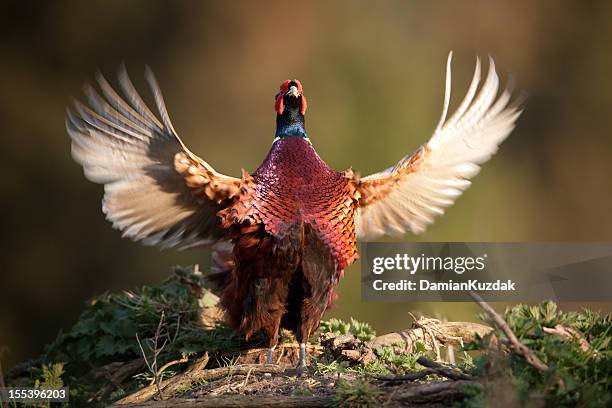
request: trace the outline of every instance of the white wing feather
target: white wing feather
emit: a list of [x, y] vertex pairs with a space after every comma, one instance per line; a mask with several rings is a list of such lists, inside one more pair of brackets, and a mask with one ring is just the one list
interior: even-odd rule
[[446, 87], [443, 110], [440, 121], [431, 139], [416, 152], [403, 158], [396, 166], [361, 179], [359, 188], [362, 195], [362, 205], [357, 212], [357, 234], [360, 239], [374, 239], [382, 235], [400, 236], [408, 231], [417, 234], [422, 233], [437, 215], [441, 215], [471, 183], [469, 179], [478, 173], [481, 164], [487, 161], [497, 150], [502, 141], [510, 134], [521, 111], [516, 105], [509, 105], [510, 92], [507, 88], [498, 97], [499, 81], [493, 60], [489, 56], [489, 70], [481, 89], [477, 92], [481, 76], [481, 64], [478, 58], [471, 84], [464, 99], [455, 112], [447, 119], [451, 90], [451, 52], [448, 57], [446, 73]]

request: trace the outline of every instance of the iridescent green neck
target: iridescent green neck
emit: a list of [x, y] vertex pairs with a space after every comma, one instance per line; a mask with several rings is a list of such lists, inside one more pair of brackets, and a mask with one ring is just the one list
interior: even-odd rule
[[305, 128], [304, 116], [299, 111], [299, 109], [291, 108], [286, 108], [281, 115], [277, 115], [277, 127], [275, 136], [280, 138], [290, 136], [308, 137]]

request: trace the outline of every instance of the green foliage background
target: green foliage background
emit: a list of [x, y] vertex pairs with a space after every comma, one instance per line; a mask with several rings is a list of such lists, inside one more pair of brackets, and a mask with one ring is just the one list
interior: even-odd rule
[[[0, 277], [0, 345], [10, 348], [2, 357], [5, 369], [17, 362], [40, 353], [44, 344], [55, 338], [59, 326], [67, 329], [75, 322], [85, 300], [106, 290], [119, 291], [162, 281], [172, 265], [200, 263], [204, 271], [209, 265], [208, 251], [163, 252], [124, 240], [105, 220], [100, 210], [102, 188], [85, 180], [80, 169], [71, 159], [63, 121], [71, 96], [80, 97], [80, 87], [99, 68], [111, 79], [120, 62], [125, 60], [136, 84], [144, 90], [143, 66], [149, 63], [159, 78], [176, 129], [188, 145], [220, 171], [239, 176], [241, 167], [253, 171], [268, 151], [274, 131], [273, 96], [281, 80], [295, 76], [303, 82], [309, 103], [306, 127], [321, 156], [337, 170], [351, 166], [365, 174], [385, 168], [427, 140], [438, 119], [442, 103], [445, 59], [449, 50], [455, 50], [454, 95], [460, 98], [471, 77], [475, 54], [494, 56], [504, 81], [511, 72], [518, 89], [527, 91], [526, 109], [514, 133], [476, 179], [473, 187], [422, 236], [406, 240], [447, 241], [608, 240], [612, 239], [612, 193], [608, 177], [612, 170], [611, 152], [612, 56], [610, 52], [612, 3], [603, 1], [419, 1], [256, 2], [68, 1], [51, 2], [5, 1], [0, 6], [0, 109], [2, 144], [0, 151], [0, 220], [3, 226]], [[379, 333], [407, 326], [409, 310], [456, 319], [472, 319], [476, 309], [466, 304], [366, 304], [360, 301], [358, 263], [345, 273], [337, 307], [326, 316], [370, 322]]]

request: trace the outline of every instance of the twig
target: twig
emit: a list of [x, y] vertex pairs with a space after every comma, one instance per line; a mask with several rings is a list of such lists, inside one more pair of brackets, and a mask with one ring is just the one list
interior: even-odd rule
[[161, 329], [165, 314], [163, 310], [162, 310], [157, 328], [153, 339], [149, 339], [149, 347], [153, 353], [152, 360], [153, 361], [149, 362], [137, 332], [136, 335], [136, 339], [148, 369], [152, 373], [153, 377], [151, 385], [155, 384], [161, 400], [163, 400], [163, 397], [161, 387], [161, 379], [160, 374], [157, 368], [158, 364], [158, 357], [166, 345], [168, 340], [166, 337], [161, 347], [158, 347], [159, 339], [161, 335]]
[[282, 347], [281, 346], [279, 356], [276, 362], [277, 365], [280, 364], [281, 361], [283, 356], [284, 356], [285, 350], [285, 349], [286, 348]]
[[417, 320], [415, 316], [411, 312], [410, 314], [414, 321], [412, 325], [423, 329], [424, 333], [429, 334], [433, 345], [436, 356], [436, 361], [441, 361], [440, 346], [437, 341], [436, 337], [433, 332], [430, 326], [431, 322], [435, 321], [440, 324], [440, 321], [435, 319], [428, 319], [421, 321], [424, 319]]
[[176, 330], [174, 336], [172, 340], [172, 342], [173, 344], [176, 340], [178, 336], [180, 327], [181, 320], [181, 316], [183, 316], [179, 314], [177, 320], [177, 325]]
[[243, 384], [242, 383], [242, 388], [246, 387], [246, 386], [248, 383], [248, 381], [250, 377], [252, 370], [251, 368], [248, 372]]
[[[161, 378], [162, 373], [168, 368], [174, 365], [184, 363], [190, 360], [186, 357], [183, 358], [174, 360], [169, 362], [165, 364], [157, 371], [157, 376], [155, 377]], [[153, 381], [149, 384], [151, 385], [155, 382]]]
[[548, 366], [539, 359], [533, 351], [521, 343], [505, 321], [487, 302], [485, 302], [479, 294], [473, 291], [468, 291], [469, 294], [474, 300], [486, 313], [493, 321], [504, 333], [510, 342], [513, 349], [520, 355], [531, 365], [541, 373], [548, 370]]

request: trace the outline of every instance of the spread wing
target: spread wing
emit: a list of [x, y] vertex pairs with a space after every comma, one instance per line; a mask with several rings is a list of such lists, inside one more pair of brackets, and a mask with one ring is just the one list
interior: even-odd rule
[[90, 86], [84, 87], [89, 107], [75, 100], [74, 109], [69, 109], [66, 124], [67, 130], [72, 140], [72, 153], [75, 160], [82, 165], [86, 176], [90, 180], [104, 185], [103, 211], [116, 229], [123, 231], [123, 235], [147, 245], [158, 245], [164, 248], [176, 246], [183, 248], [216, 242], [223, 234], [215, 214], [239, 191], [240, 179], [226, 176], [217, 172], [207, 163], [189, 151], [178, 136], [171, 123], [158, 85], [151, 72], [147, 67], [146, 78], [151, 88], [161, 121], [151, 112], [133, 86], [123, 66], [119, 73], [119, 81], [124, 97], [120, 96], [98, 72], [97, 79], [101, 94]]
[[451, 117], [446, 119], [450, 99], [452, 51], [447, 60], [446, 88], [443, 112], [439, 123], [431, 139], [414, 153], [403, 158], [394, 166], [386, 170], [361, 179], [357, 187], [361, 197], [356, 221], [358, 238], [371, 239], [384, 235], [400, 235], [409, 231], [416, 234], [423, 232], [436, 216], [443, 213], [471, 183], [470, 179], [478, 173], [481, 164], [488, 160], [497, 150], [499, 145], [511, 132], [521, 111], [515, 104], [509, 105], [510, 93], [507, 88], [498, 97], [499, 81], [493, 60], [489, 57], [489, 71], [481, 89], [477, 92], [481, 74], [480, 59], [477, 62], [472, 82], [463, 101]]

